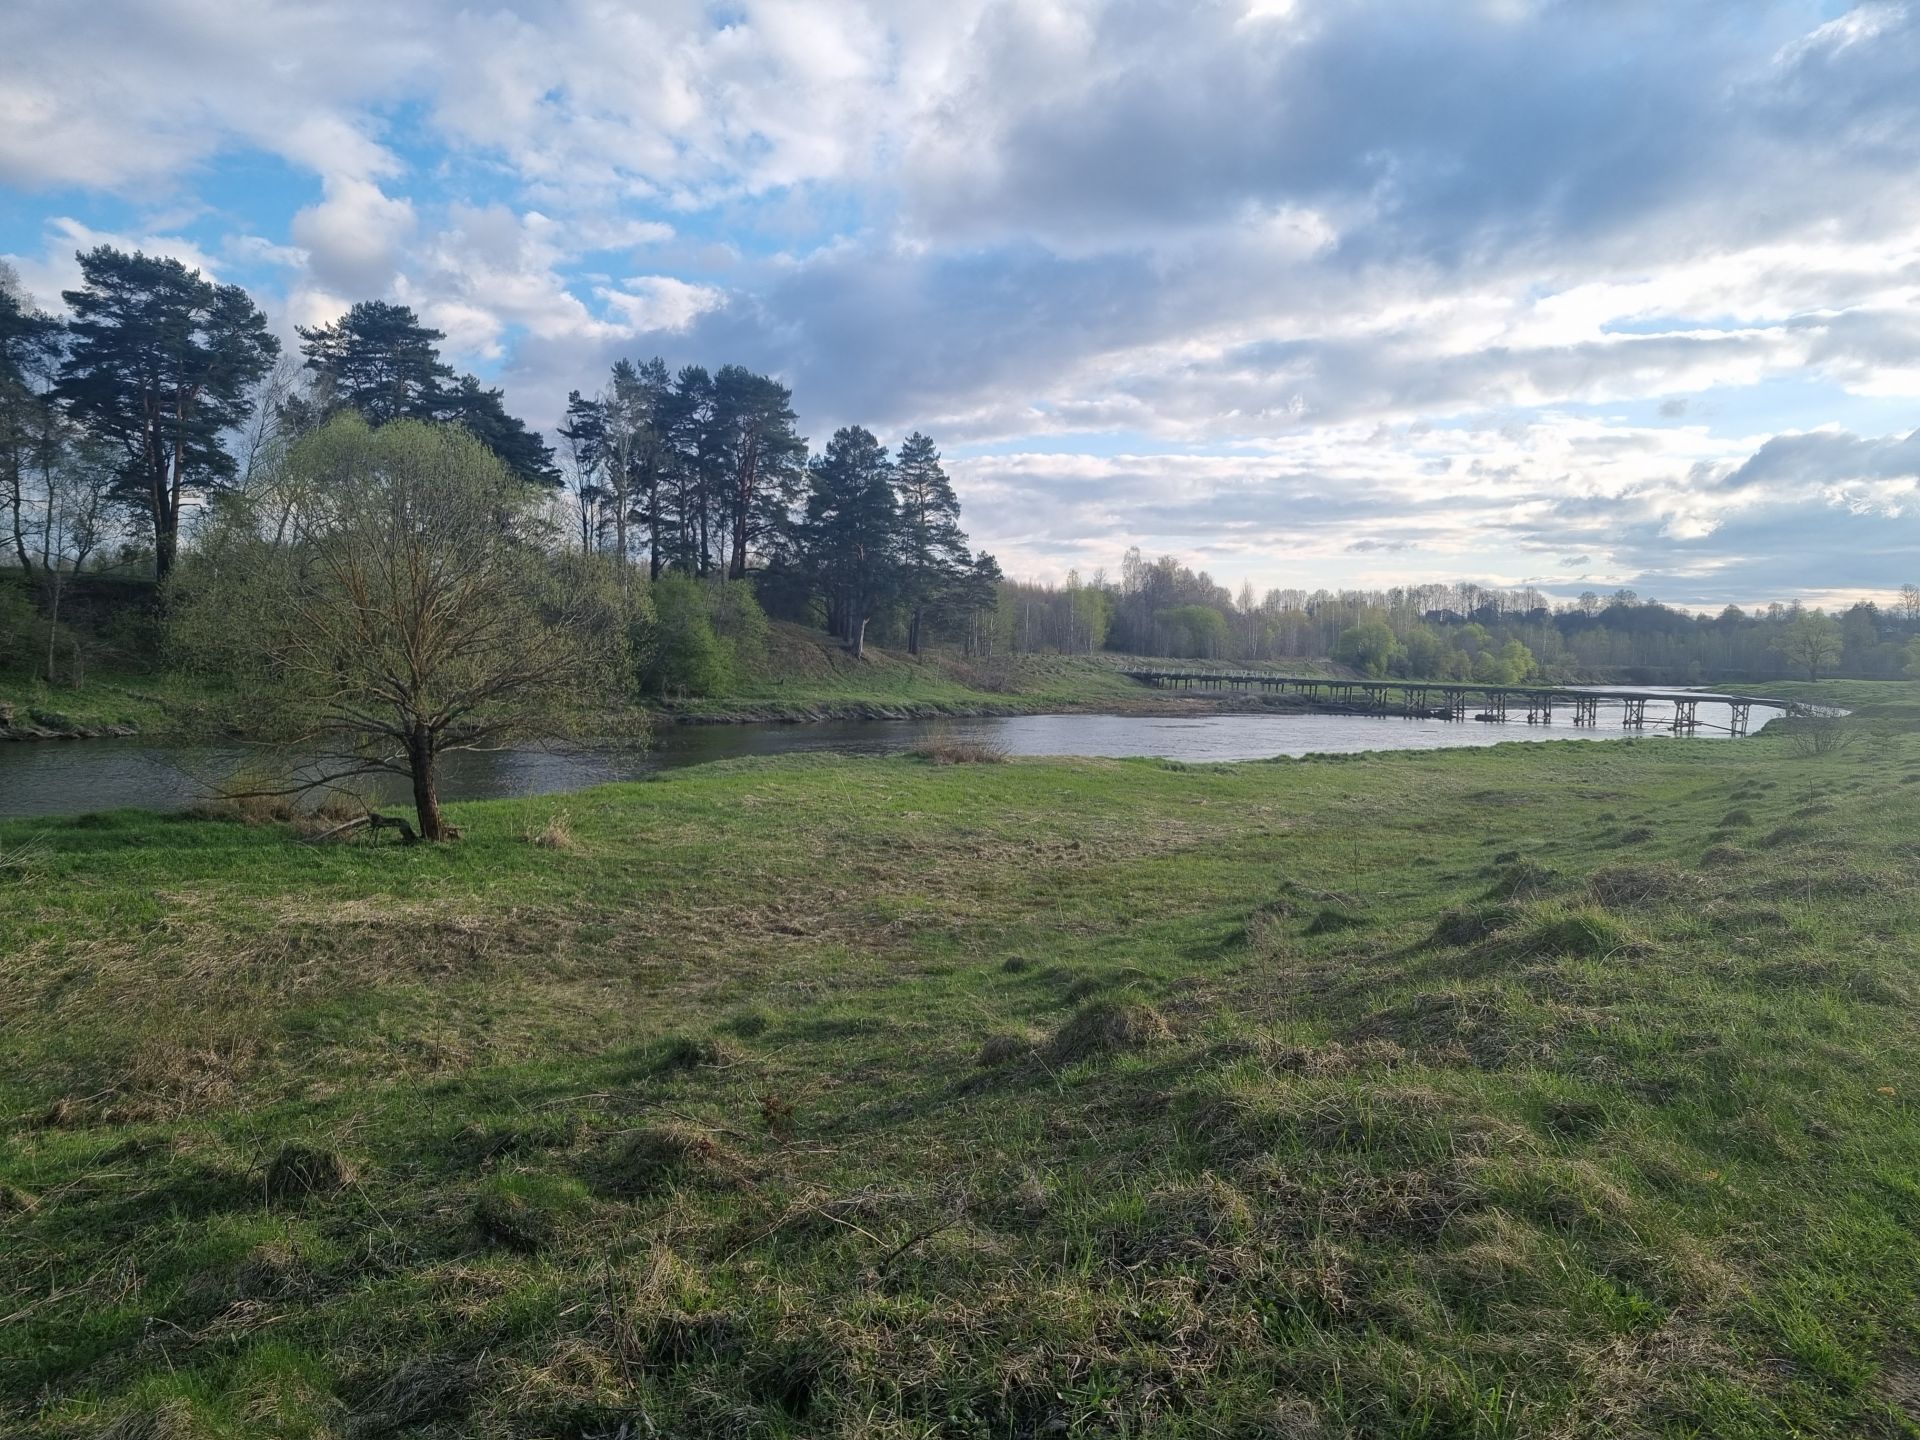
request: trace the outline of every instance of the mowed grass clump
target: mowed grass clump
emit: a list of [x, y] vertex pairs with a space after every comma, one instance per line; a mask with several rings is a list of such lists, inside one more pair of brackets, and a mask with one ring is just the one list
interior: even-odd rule
[[282, 1146], [264, 1168], [263, 1184], [266, 1194], [274, 1199], [296, 1201], [312, 1196], [332, 1195], [352, 1183], [355, 1177], [351, 1164], [327, 1148], [289, 1141]]
[[1920, 755], [1904, 704], [1884, 707], [1868, 741], [1810, 757], [1777, 740], [1547, 745], [1187, 770], [1114, 760], [975, 766], [819, 757], [729, 765], [567, 798], [568, 846], [539, 843], [556, 812], [548, 800], [457, 807], [454, 847], [303, 845], [290, 826], [130, 815], [0, 828], [0, 850], [33, 846], [32, 868], [0, 886], [0, 1434], [64, 1436], [1097, 1436], [1893, 1436], [1914, 1434], [1912, 1314], [1920, 1227], [1915, 843]]
[[1070, 1065], [1095, 1056], [1141, 1049], [1171, 1040], [1172, 1033], [1164, 1017], [1153, 1006], [1137, 1000], [1100, 998], [1083, 1005], [1054, 1033], [1041, 1052], [1051, 1065]]
[[971, 739], [938, 735], [922, 743], [910, 752], [913, 757], [934, 765], [989, 764], [1005, 763], [1009, 757], [1005, 747], [989, 740]]

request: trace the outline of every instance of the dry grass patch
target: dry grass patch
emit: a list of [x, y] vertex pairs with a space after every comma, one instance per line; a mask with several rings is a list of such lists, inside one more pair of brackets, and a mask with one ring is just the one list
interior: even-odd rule
[[[486, 1363], [485, 1357], [427, 1356], [399, 1366], [386, 1380], [371, 1390], [356, 1410], [346, 1429], [348, 1440], [370, 1440], [404, 1429], [438, 1421], [456, 1422], [464, 1418], [481, 1387]], [[442, 1433], [460, 1433], [458, 1425]]]
[[348, 1163], [332, 1150], [293, 1142], [285, 1143], [265, 1168], [262, 1182], [267, 1195], [275, 1200], [296, 1201], [312, 1196], [325, 1196], [337, 1193], [353, 1183], [356, 1174]]
[[1172, 1039], [1172, 1032], [1163, 1015], [1145, 1002], [1101, 998], [1081, 1006], [1047, 1043], [1043, 1055], [1049, 1065], [1067, 1065], [1097, 1055], [1140, 1049]]
[[572, 829], [569, 812], [561, 810], [552, 813], [541, 828], [535, 830], [530, 828], [524, 833], [527, 842], [539, 848], [570, 854], [580, 849], [582, 845]]
[[199, 1440], [212, 1434], [197, 1418], [190, 1404], [183, 1399], [173, 1398], [153, 1407], [126, 1411], [93, 1433], [96, 1440]]
[[1524, 899], [1540, 895], [1550, 888], [1557, 878], [1556, 872], [1544, 865], [1530, 860], [1518, 860], [1496, 871], [1493, 880], [1483, 898], [1494, 900]]
[[1525, 912], [1520, 907], [1503, 902], [1456, 908], [1443, 913], [1430, 935], [1429, 944], [1462, 947], [1479, 944], [1511, 928]]
[[1697, 877], [1671, 867], [1652, 865], [1620, 865], [1602, 868], [1589, 877], [1588, 890], [1594, 901], [1601, 906], [1640, 906], [1683, 898], [1697, 894], [1701, 887]]
[[981, 1068], [989, 1068], [1015, 1061], [1024, 1060], [1038, 1053], [1040, 1049], [1040, 1041], [1030, 1031], [1002, 1032], [989, 1036], [976, 1054], [974, 1063]]
[[1005, 747], [990, 741], [936, 737], [925, 742], [910, 752], [913, 757], [934, 765], [979, 764], [1004, 764], [1010, 757]]
[[642, 1198], [676, 1187], [722, 1190], [743, 1188], [750, 1183], [749, 1167], [739, 1154], [712, 1134], [689, 1125], [676, 1123], [636, 1130], [615, 1146], [601, 1163], [599, 1179], [609, 1189], [623, 1197]]

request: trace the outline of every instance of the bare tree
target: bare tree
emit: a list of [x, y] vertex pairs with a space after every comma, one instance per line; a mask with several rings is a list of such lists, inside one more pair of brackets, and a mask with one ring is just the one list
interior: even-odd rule
[[449, 751], [486, 750], [569, 733], [625, 682], [628, 671], [620, 590], [604, 563], [566, 549], [552, 554], [540, 499], [478, 441], [454, 428], [400, 420], [375, 430], [345, 414], [295, 444], [285, 461], [302, 504], [280, 544], [244, 502], [233, 503], [175, 585], [182, 638], [202, 660], [237, 676], [251, 705], [278, 720], [277, 733], [307, 763], [280, 793], [339, 784], [355, 776], [394, 774], [410, 782], [421, 839], [449, 838], [437, 790], [437, 760]]

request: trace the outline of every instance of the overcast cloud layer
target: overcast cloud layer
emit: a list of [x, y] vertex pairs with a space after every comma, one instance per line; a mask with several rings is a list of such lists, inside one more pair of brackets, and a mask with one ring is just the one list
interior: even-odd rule
[[445, 4], [14, 0], [0, 12], [0, 248], [43, 304], [74, 280], [73, 250], [102, 239], [175, 255], [255, 290], [284, 334], [374, 296], [411, 303], [534, 424], [551, 429], [569, 387], [593, 388], [617, 355], [750, 364], [786, 378], [816, 443], [841, 423], [933, 433], [960, 481], [970, 529], [1015, 574], [1091, 571], [1136, 543], [1264, 588], [1466, 578], [1572, 592], [1623, 585], [1688, 605], [1884, 592], [1920, 574], [1920, 7], [1710, 0], [1009, 0]]

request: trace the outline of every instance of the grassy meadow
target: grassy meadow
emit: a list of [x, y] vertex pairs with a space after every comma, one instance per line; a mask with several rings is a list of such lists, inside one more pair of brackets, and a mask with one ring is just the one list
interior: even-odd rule
[[1568, 742], [1223, 766], [1095, 760], [960, 764], [816, 757], [728, 763], [563, 797], [451, 806], [465, 839], [447, 847], [305, 842], [283, 826], [126, 813], [0, 826], [0, 1434], [148, 1440], [229, 1436], [1464, 1437], [1920, 1435], [1920, 1031], [1920, 690], [1880, 686], [1846, 747], [1807, 755], [1777, 728], [1747, 741]]

